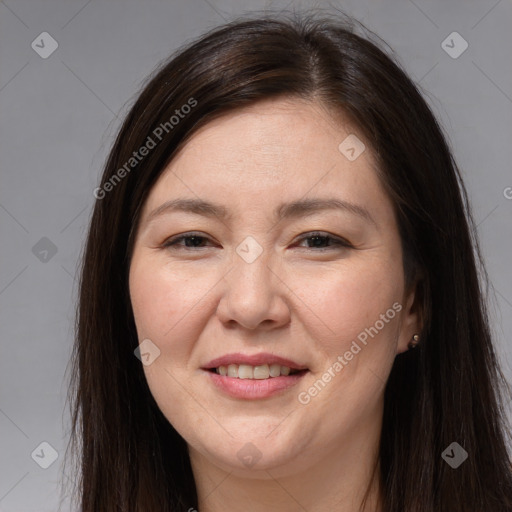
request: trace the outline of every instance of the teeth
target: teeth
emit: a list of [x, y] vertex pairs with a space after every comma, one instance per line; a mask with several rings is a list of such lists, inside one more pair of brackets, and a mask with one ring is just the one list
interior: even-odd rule
[[281, 373], [281, 365], [277, 364], [271, 364], [269, 370], [271, 378], [272, 377], [276, 377], [280, 375]]
[[[265, 379], [269, 378], [270, 375], [269, 366], [266, 364], [263, 365], [254, 367], [254, 379]], [[240, 369], [239, 372], [240, 374]]]
[[253, 366], [245, 364], [238, 365], [234, 364], [227, 365], [216, 368], [216, 373], [225, 376], [243, 379], [268, 379], [269, 377], [288, 376], [291, 371], [289, 367], [278, 365], [280, 364], [270, 364], [272, 365], [265, 364], [257, 366]]
[[238, 378], [241, 379], [253, 379], [254, 377], [254, 369], [253, 367], [248, 365], [243, 364], [238, 366]]

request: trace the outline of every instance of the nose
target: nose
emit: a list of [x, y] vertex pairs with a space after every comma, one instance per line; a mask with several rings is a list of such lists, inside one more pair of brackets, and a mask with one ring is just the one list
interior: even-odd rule
[[246, 329], [253, 330], [259, 328], [270, 330], [287, 324], [290, 320], [290, 310], [288, 304], [288, 297], [290, 293], [290, 287], [280, 275], [280, 267], [276, 259], [270, 256], [269, 251], [265, 250], [258, 258], [251, 262], [245, 260], [237, 254], [234, 255], [232, 267], [222, 281], [222, 292], [217, 309], [218, 318], [227, 326], [232, 326], [236, 324]]

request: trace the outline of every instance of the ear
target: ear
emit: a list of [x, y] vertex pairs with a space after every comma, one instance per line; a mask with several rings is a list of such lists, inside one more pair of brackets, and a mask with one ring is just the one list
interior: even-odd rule
[[410, 290], [405, 292], [402, 304], [404, 305], [402, 312], [400, 321], [401, 323], [399, 333], [397, 348], [397, 354], [399, 354], [409, 350], [408, 345], [415, 334], [421, 334], [423, 325], [422, 318], [421, 287], [421, 280], [416, 280], [414, 284], [410, 288]]

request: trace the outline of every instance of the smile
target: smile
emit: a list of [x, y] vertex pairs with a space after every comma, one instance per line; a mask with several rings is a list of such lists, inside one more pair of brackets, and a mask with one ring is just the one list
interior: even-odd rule
[[298, 372], [298, 370], [292, 369], [290, 367], [278, 364], [266, 364], [254, 366], [246, 364], [231, 364], [227, 366], [222, 365], [214, 369], [216, 373], [222, 376], [226, 376], [241, 379], [258, 379], [258, 380], [271, 378], [275, 378], [281, 376], [287, 376]]
[[297, 384], [309, 371], [307, 367], [284, 357], [277, 356], [276, 354], [262, 353], [250, 355], [238, 353], [234, 353], [217, 358], [206, 364], [202, 368], [214, 390], [228, 397], [246, 400], [264, 399], [275, 395], [282, 394]]
[[309, 370], [303, 370], [292, 374], [266, 378], [262, 379], [223, 376], [213, 371], [206, 371], [205, 373], [214, 389], [219, 392], [232, 398], [247, 400], [265, 399], [285, 392], [299, 383], [299, 382]]

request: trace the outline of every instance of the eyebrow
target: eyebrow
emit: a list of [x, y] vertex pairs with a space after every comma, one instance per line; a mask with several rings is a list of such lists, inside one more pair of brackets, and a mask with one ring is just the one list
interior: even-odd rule
[[[314, 198], [310, 199], [302, 199], [286, 203], [282, 203], [274, 210], [274, 217], [279, 221], [286, 219], [310, 216], [320, 211], [336, 209], [353, 214], [374, 225], [377, 226], [376, 222], [367, 209], [359, 205], [346, 201], [335, 198]], [[177, 211], [199, 215], [207, 217], [217, 217], [222, 220], [231, 220], [235, 215], [224, 206], [200, 199], [186, 198], [179, 198], [167, 201], [148, 214], [145, 223], [147, 224], [151, 222], [162, 215]]]

